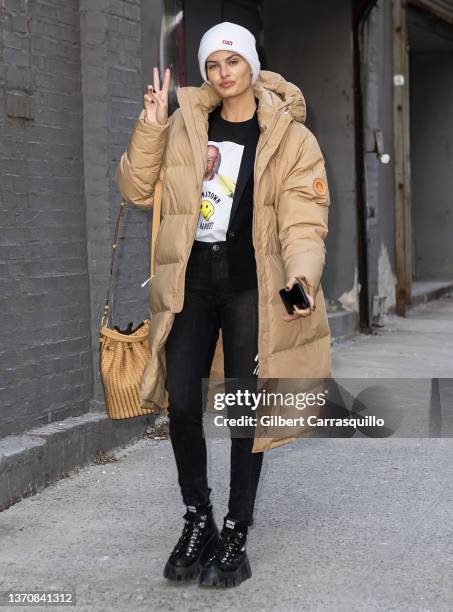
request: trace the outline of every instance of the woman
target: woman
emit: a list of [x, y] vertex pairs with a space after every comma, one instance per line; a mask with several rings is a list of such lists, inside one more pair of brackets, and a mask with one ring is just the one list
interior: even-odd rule
[[[264, 452], [289, 440], [232, 436], [229, 508], [220, 535], [214, 520], [207, 479], [205, 442], [202, 421], [202, 377], [208, 378], [220, 329], [223, 340], [225, 378], [251, 377], [257, 370], [257, 356], [260, 377], [330, 377], [330, 334], [320, 280], [325, 258], [329, 197], [323, 157], [314, 135], [304, 126], [305, 102], [299, 89], [274, 72], [261, 71], [253, 34], [239, 25], [223, 22], [208, 30], [201, 39], [198, 57], [204, 84], [200, 87], [183, 87], [178, 90], [179, 108], [168, 118], [168, 92], [171, 75], [167, 68], [161, 88], [157, 67], [144, 98], [144, 107], [118, 168], [116, 180], [124, 199], [139, 206], [152, 206], [154, 187], [161, 173], [163, 182], [162, 219], [157, 242], [155, 275], [150, 290], [151, 316], [149, 338], [152, 357], [144, 371], [141, 391], [144, 404], [169, 417], [169, 428], [183, 500], [187, 508], [183, 532], [164, 568], [164, 576], [171, 580], [198, 578], [199, 585], [235, 586], [251, 576], [246, 547], [247, 529], [252, 523], [255, 498]], [[278, 292], [282, 287], [291, 288], [296, 281], [303, 283], [311, 308], [294, 308], [293, 315], [286, 314]]]

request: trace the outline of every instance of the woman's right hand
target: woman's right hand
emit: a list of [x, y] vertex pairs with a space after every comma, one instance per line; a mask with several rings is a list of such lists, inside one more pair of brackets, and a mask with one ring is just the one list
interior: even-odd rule
[[[146, 112], [146, 123], [157, 123], [163, 125], [168, 121], [168, 93], [170, 82], [170, 69], [166, 68], [162, 89], [160, 87], [160, 80], [158, 68], [154, 66], [153, 71], [153, 85], [147, 85], [147, 91], [144, 96], [144, 104]], [[155, 94], [153, 91], [154, 87]]]

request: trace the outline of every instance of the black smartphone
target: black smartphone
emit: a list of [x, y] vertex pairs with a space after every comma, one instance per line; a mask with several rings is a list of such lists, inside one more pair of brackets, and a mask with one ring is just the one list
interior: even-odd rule
[[279, 292], [288, 314], [294, 315], [293, 306], [302, 309], [310, 308], [310, 304], [307, 295], [301, 282], [296, 282], [293, 286], [291, 290], [288, 291], [286, 288], [281, 289]]

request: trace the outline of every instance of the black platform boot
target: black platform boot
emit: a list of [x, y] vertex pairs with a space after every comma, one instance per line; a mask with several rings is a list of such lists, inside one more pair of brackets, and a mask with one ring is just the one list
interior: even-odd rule
[[232, 519], [224, 518], [224, 525], [213, 554], [207, 560], [201, 569], [198, 584], [201, 586], [211, 586], [230, 587], [237, 586], [246, 579], [250, 578], [252, 574], [246, 550], [246, 544], [248, 525]]
[[212, 505], [210, 504], [203, 507], [187, 506], [187, 511], [184, 516], [185, 522], [182, 533], [165, 566], [163, 574], [165, 578], [175, 581], [189, 580], [197, 577], [202, 564], [212, 553], [219, 534], [214, 518]]

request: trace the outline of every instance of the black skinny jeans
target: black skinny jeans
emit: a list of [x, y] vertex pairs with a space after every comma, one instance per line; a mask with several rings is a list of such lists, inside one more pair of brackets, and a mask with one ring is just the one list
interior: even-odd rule
[[[169, 395], [168, 413], [170, 437], [175, 457], [183, 502], [187, 505], [201, 505], [208, 502], [211, 490], [208, 486], [206, 444], [203, 432], [202, 378], [208, 378], [220, 329], [222, 330], [225, 378], [242, 377], [252, 377], [258, 348], [258, 289], [235, 291], [230, 285], [226, 243], [204, 243], [195, 241], [186, 270], [185, 299], [182, 311], [177, 313], [166, 343], [166, 384]], [[230, 479], [230, 494], [227, 518], [243, 521], [250, 525], [253, 521], [253, 508], [263, 460], [263, 452], [252, 453], [253, 437], [231, 437]]]

